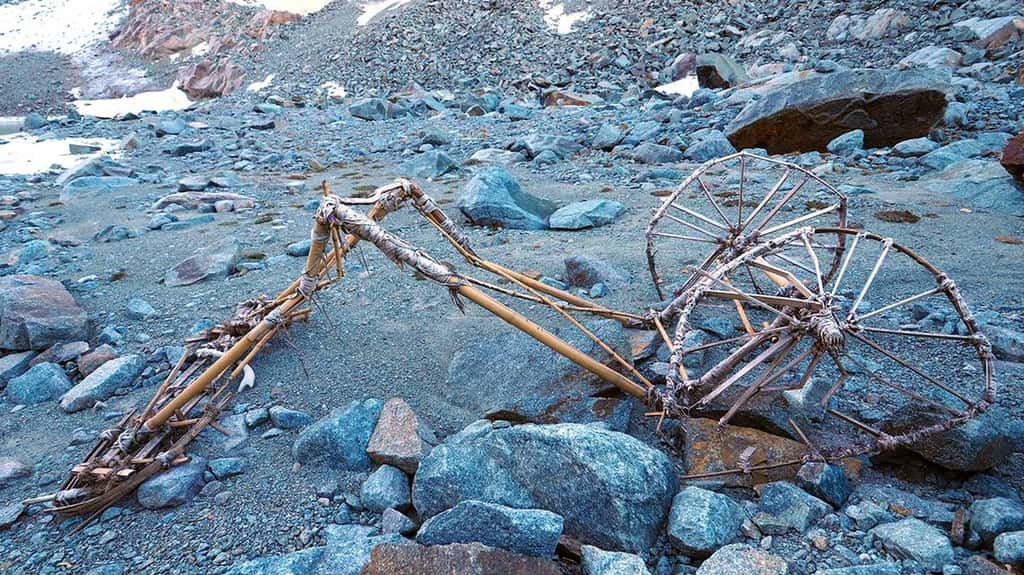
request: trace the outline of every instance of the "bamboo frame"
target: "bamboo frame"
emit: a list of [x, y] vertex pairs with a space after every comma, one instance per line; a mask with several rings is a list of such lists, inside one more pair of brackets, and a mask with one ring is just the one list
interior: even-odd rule
[[[343, 278], [342, 260], [360, 241], [372, 244], [399, 267], [410, 267], [452, 293], [453, 301], [468, 300], [649, 407], [662, 418], [704, 416], [716, 401], [748, 375], [763, 368], [718, 421], [726, 425], [753, 396], [771, 391], [769, 385], [810, 359], [797, 387], [805, 386], [827, 351], [842, 374], [824, 400], [839, 392], [847, 376], [831, 340], [813, 338], [836, 330], [829, 322], [827, 302], [844, 278], [858, 242], [883, 242], [885, 249], [856, 300], [862, 300], [889, 251], [906, 255], [937, 277], [938, 287], [862, 316], [866, 319], [933, 294], [945, 294], [964, 321], [970, 335], [949, 338], [976, 346], [986, 382], [983, 399], [973, 402], [957, 394], [967, 407], [942, 423], [900, 436], [890, 436], [827, 406], [825, 412], [871, 436], [871, 442], [851, 443], [831, 452], [813, 444], [802, 428], [792, 424], [809, 450], [807, 458], [832, 458], [890, 448], [958, 424], [984, 410], [994, 398], [990, 349], [955, 286], [940, 271], [906, 248], [871, 233], [841, 227], [796, 229], [772, 238], [758, 236], [757, 229], [764, 228], [809, 180], [822, 184], [838, 198], [837, 204], [768, 229], [779, 231], [832, 212], [845, 223], [846, 198], [802, 167], [742, 152], [701, 167], [663, 203], [647, 228], [647, 256], [652, 279], [661, 294], [653, 256], [653, 238], [668, 234], [655, 229], [660, 220], [683, 222], [667, 212], [672, 208], [726, 233], [722, 238], [711, 234], [718, 246], [662, 310], [636, 314], [611, 309], [479, 257], [457, 225], [414, 183], [405, 179], [377, 189], [370, 199], [351, 199], [330, 195], [326, 185], [311, 231], [311, 247], [300, 276], [274, 298], [245, 302], [231, 319], [197, 337], [142, 411], [126, 415], [116, 426], [104, 432], [83, 463], [75, 466], [59, 493], [31, 501], [53, 503], [52, 510], [65, 515], [84, 514], [94, 517], [150, 476], [184, 460], [185, 447], [206, 427], [219, 428], [215, 420], [239, 388], [238, 378], [262, 350], [294, 320], [307, 318], [317, 292]], [[635, 366], [575, 319], [574, 312], [617, 320], [625, 326], [651, 330], [670, 350], [670, 367], [665, 387], [654, 386]], [[409, 204], [475, 269], [502, 278], [513, 287], [505, 287], [459, 272], [384, 229], [378, 221]], [[689, 348], [683, 347], [695, 306], [709, 300], [732, 303], [741, 319], [747, 319], [744, 303], [775, 315], [758, 330], [746, 320], [747, 334]], [[586, 335], [611, 359], [600, 360], [585, 353], [484, 291], [545, 306]], [[738, 159], [740, 168], [739, 203], [734, 224], [723, 211], [701, 176], [715, 164]], [[754, 210], [743, 213], [744, 178], [754, 160], [784, 167], [786, 172]], [[804, 246], [812, 264], [796, 268], [814, 275], [813, 290], [790, 271], [764, 261], [794, 243]], [[682, 363], [687, 354], [737, 343], [727, 357], [696, 379], [691, 379]], [[727, 280], [742, 266], [753, 281], [753, 270], [763, 274], [781, 293], [746, 293]], [[708, 216], [677, 204], [681, 193], [693, 182], [711, 203], [715, 214]], [[749, 236], [742, 235], [795, 173], [803, 178], [783, 195]], [[877, 346], [860, 331], [930, 337], [934, 334], [862, 326], [850, 335], [871, 347]], [[706, 474], [701, 477], [794, 465], [789, 461]], [[834, 250], [831, 266], [823, 266], [813, 248]], [[808, 336], [813, 345], [791, 359], [788, 355]], [[951, 393], [955, 392], [923, 372], [918, 372], [926, 381]], [[357, 205], [371, 206], [365, 215], [353, 209]], [[843, 259], [846, 236], [854, 239]], [[834, 244], [817, 241], [818, 236], [832, 237]], [[893, 354], [890, 359], [906, 367], [906, 361]], [[828, 283], [834, 275], [836, 283], [828, 294]]]

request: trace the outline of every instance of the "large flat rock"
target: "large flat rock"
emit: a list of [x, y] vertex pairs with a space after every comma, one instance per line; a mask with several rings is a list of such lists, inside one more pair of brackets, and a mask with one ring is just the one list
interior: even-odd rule
[[946, 106], [946, 84], [941, 74], [931, 70], [909, 70], [903, 71], [855, 69], [828, 74], [808, 75], [790, 83], [765, 91], [761, 98], [748, 104], [726, 129], [728, 138], [737, 149], [762, 148], [773, 154], [812, 151], [824, 151], [831, 140], [852, 130], [863, 129], [866, 148], [890, 146], [904, 140], [927, 135], [941, 120]]
[[60, 342], [87, 339], [87, 315], [60, 282], [37, 276], [27, 275], [0, 276], [0, 350], [41, 350]]

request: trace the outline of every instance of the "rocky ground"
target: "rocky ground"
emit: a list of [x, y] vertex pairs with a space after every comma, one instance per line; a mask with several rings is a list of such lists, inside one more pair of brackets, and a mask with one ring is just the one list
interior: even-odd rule
[[[0, 571], [14, 573], [477, 573], [832, 574], [1002, 573], [1024, 565], [1024, 415], [1024, 300], [1021, 296], [1024, 192], [1021, 175], [1024, 119], [1024, 12], [1016, 2], [565, 2], [564, 13], [587, 13], [563, 35], [539, 3], [508, 0], [434, 2], [412, 0], [359, 25], [357, 7], [341, 0], [297, 21], [278, 22], [256, 8], [191, 1], [167, 21], [160, 11], [135, 31], [178, 30], [145, 50], [134, 40], [99, 46], [114, 59], [147, 69], [149, 86], [185, 77], [193, 88], [229, 92], [184, 110], [95, 119], [63, 105], [81, 72], [50, 51], [0, 55], [2, 112], [24, 116], [23, 133], [0, 140], [0, 487]], [[73, 536], [78, 519], [62, 520], [22, 500], [55, 490], [105, 427], [149, 399], [183, 349], [183, 340], [230, 316], [236, 302], [283, 289], [301, 270], [321, 181], [342, 196], [362, 196], [401, 175], [413, 178], [461, 223], [479, 254], [622, 310], [642, 313], [659, 303], [643, 256], [644, 228], [654, 207], [697, 166], [741, 149], [802, 165], [849, 195], [849, 224], [897, 239], [954, 278], [994, 347], [998, 400], [982, 418], [901, 453], [700, 482], [680, 480], [684, 474], [720, 469], [731, 455], [705, 421], [658, 423], [640, 402], [608, 388], [471, 304], [461, 312], [445, 290], [395, 267], [367, 245], [348, 257], [344, 281], [321, 292], [310, 321], [298, 323], [254, 362], [255, 386], [237, 397], [221, 423], [232, 435], [204, 431], [186, 463], [156, 478]], [[86, 146], [63, 165], [17, 174], [19, 145], [33, 140], [101, 142], [107, 154]], [[947, 369], [960, 389], [977, 391], [978, 361], [969, 354], [921, 345], [906, 350], [916, 365]], [[861, 373], [843, 404], [884, 427], [913, 410], [870, 387]], [[430, 225], [409, 211], [388, 216], [387, 229], [465, 269]], [[793, 433], [751, 415], [723, 437], [752, 437], [764, 450], [803, 450]], [[909, 294], [914, 266], [893, 263], [870, 296], [879, 305]], [[515, 306], [593, 354], [599, 351], [551, 312], [521, 302]], [[590, 327], [627, 356], [646, 335], [598, 321]], [[933, 308], [921, 307], [899, 320], [918, 329], [961, 329]], [[703, 88], [684, 96], [662, 94], [653, 87], [697, 75]], [[706, 246], [686, 246], [670, 254], [684, 265], [699, 263]], [[794, 214], [817, 208], [830, 195], [808, 189]], [[256, 37], [225, 33], [251, 21], [263, 25]], [[188, 20], [212, 8], [223, 10], [219, 22]], [[666, 367], [662, 355], [642, 367], [653, 378]], [[192, 47], [214, 42], [212, 57]], [[274, 75], [262, 90], [244, 87]], [[119, 74], [120, 63], [91, 78]], [[708, 326], [700, 337], [722, 337]]]

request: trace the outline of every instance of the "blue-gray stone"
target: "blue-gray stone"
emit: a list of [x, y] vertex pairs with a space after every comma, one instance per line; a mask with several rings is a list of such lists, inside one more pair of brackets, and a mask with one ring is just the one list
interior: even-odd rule
[[548, 222], [550, 228], [555, 229], [574, 230], [601, 226], [611, 223], [625, 212], [625, 208], [620, 202], [604, 199], [593, 199], [573, 203], [558, 209], [550, 215]]
[[287, 255], [295, 257], [303, 257], [307, 256], [311, 248], [311, 239], [305, 239], [290, 244], [286, 246], [286, 251]]
[[269, 410], [269, 416], [275, 427], [286, 430], [294, 429], [305, 426], [312, 422], [312, 417], [303, 412], [286, 408], [282, 406], [272, 406]]
[[1004, 214], [1016, 216], [1024, 216], [1024, 189], [997, 161], [991, 160], [975, 159], [959, 161], [927, 179], [921, 180], [925, 187], [939, 195], [944, 195], [959, 199], [976, 208], [991, 210]]
[[631, 277], [628, 271], [600, 259], [579, 255], [574, 255], [566, 258], [563, 262], [565, 268], [563, 278], [569, 286], [587, 289], [599, 282], [610, 286], [621, 285], [630, 281]]
[[454, 507], [430, 518], [421, 527], [416, 537], [417, 542], [426, 545], [441, 545], [478, 542], [491, 547], [500, 548], [520, 554], [546, 558], [552, 557], [563, 529], [563, 518], [552, 512], [540, 509], [518, 509], [480, 501], [471, 500], [461, 502]]
[[33, 112], [26, 115], [23, 120], [23, 128], [26, 130], [35, 130], [46, 126], [48, 122], [45, 117], [35, 112]]
[[648, 142], [643, 142], [634, 148], [632, 152], [632, 156], [635, 161], [642, 163], [649, 164], [672, 163], [681, 161], [684, 157], [683, 152], [674, 147]]
[[165, 151], [174, 157], [183, 157], [191, 154], [210, 150], [213, 146], [209, 140], [204, 139], [199, 141], [185, 142], [177, 145]]
[[509, 426], [479, 420], [437, 447], [420, 464], [413, 484], [413, 503], [420, 516], [430, 518], [466, 500], [478, 500], [524, 509], [545, 509], [562, 516], [565, 521], [565, 533], [585, 543], [612, 550], [644, 552], [652, 546], [658, 536], [677, 486], [677, 476], [668, 457], [631, 436], [589, 425], [571, 424], [540, 425], [530, 424]]
[[[937, 465], [956, 471], [983, 471], [1001, 464], [1012, 453], [1014, 432], [1009, 424], [1011, 418], [1004, 408], [997, 406], [950, 430], [924, 437], [909, 445], [908, 449]], [[900, 408], [884, 425], [887, 432], [900, 433], [937, 424], [943, 420], [944, 415], [920, 403], [909, 403]]]
[[736, 153], [736, 150], [722, 131], [713, 130], [699, 141], [687, 147], [684, 153], [685, 158], [697, 162], [704, 162], [724, 157]]
[[241, 246], [236, 238], [228, 238], [219, 242], [207, 245], [199, 249], [196, 254], [186, 259], [164, 274], [164, 284], [169, 287], [186, 286], [207, 279], [221, 278], [226, 277], [233, 272], [241, 256]]
[[827, 569], [816, 572], [816, 575], [901, 575], [901, 570], [900, 565], [896, 563], [887, 562], [868, 565], [858, 565], [847, 567], [831, 569]]
[[743, 522], [746, 518], [746, 514], [741, 505], [727, 496], [694, 486], [688, 486], [678, 493], [673, 500], [667, 527], [669, 540], [674, 548], [687, 555], [698, 557], [706, 557], [719, 548], [729, 543], [735, 539]]
[[138, 320], [145, 320], [156, 315], [157, 311], [146, 301], [140, 298], [133, 298], [128, 301], [126, 308], [126, 314], [129, 319]]
[[1019, 363], [1024, 362], [1024, 333], [1002, 326], [991, 325], [985, 327], [985, 334], [992, 345], [993, 351], [997, 358], [1006, 361], [1010, 361]]
[[[177, 220], [163, 224], [160, 229], [164, 231], [175, 231], [190, 228], [199, 225], [213, 222], [215, 218], [212, 214], [206, 214], [180, 220]], [[209, 204], [203, 204], [200, 208], [201, 211], [205, 206], [209, 206]]]
[[183, 119], [179, 118], [174, 118], [157, 122], [153, 126], [155, 132], [158, 137], [166, 135], [177, 135], [182, 133], [187, 127]]
[[758, 548], [741, 543], [735, 543], [724, 546], [713, 553], [696, 571], [696, 575], [789, 575], [789, 568], [785, 559]]
[[374, 121], [386, 119], [388, 115], [388, 107], [385, 101], [380, 98], [365, 98], [353, 102], [349, 107], [349, 111], [352, 116], [363, 120]]
[[263, 557], [243, 562], [233, 566], [221, 575], [316, 575], [317, 567], [323, 558], [325, 548], [326, 547], [313, 547], [282, 555]]
[[842, 468], [836, 465], [819, 462], [807, 462], [799, 470], [796, 477], [797, 484], [805, 491], [825, 501], [837, 509], [841, 507], [849, 496], [851, 491], [849, 483]]
[[638, 555], [622, 552], [606, 551], [590, 545], [582, 545], [581, 550], [581, 565], [584, 575], [649, 575], [650, 573], [642, 558]]
[[752, 520], [764, 534], [784, 534], [790, 531], [803, 532], [831, 511], [831, 506], [788, 482], [780, 481], [757, 486], [759, 497], [757, 512]]
[[998, 497], [987, 499], [977, 500], [970, 506], [970, 529], [980, 535], [984, 543], [989, 544], [1000, 534], [1007, 532], [1024, 530], [1024, 505], [1019, 500]]
[[405, 166], [405, 171], [408, 175], [428, 179], [434, 179], [450, 172], [456, 171], [457, 167], [453, 159], [446, 153], [442, 151], [432, 150], [419, 155]]
[[558, 154], [551, 150], [543, 150], [533, 157], [532, 163], [537, 166], [553, 165], [559, 162], [561, 159]]
[[1015, 565], [1024, 565], [1024, 531], [1014, 531], [1000, 534], [995, 539], [993, 545], [994, 554], [997, 561], [1001, 563]]
[[74, 412], [93, 407], [98, 401], [102, 401], [110, 397], [118, 389], [129, 386], [142, 371], [145, 366], [145, 361], [140, 355], [130, 354], [108, 361], [92, 372], [85, 378], [62, 396], [60, 404], [62, 409], [67, 412]]
[[569, 158], [584, 147], [568, 137], [543, 134], [539, 134], [533, 133], [526, 136], [516, 142], [512, 149], [514, 151], [523, 151], [529, 158], [533, 159], [545, 151], [549, 151], [555, 155], [559, 160], [564, 160]]
[[174, 467], [147, 480], [140, 485], [137, 490], [138, 503], [147, 509], [157, 509], [178, 506], [188, 502], [202, 489], [204, 482], [203, 478], [206, 467], [206, 461], [200, 457], [194, 455], [192, 460], [184, 464]]
[[942, 170], [953, 164], [966, 159], [975, 158], [979, 156], [983, 153], [984, 149], [980, 143], [972, 139], [963, 139], [941, 147], [926, 154], [919, 159], [920, 163], [934, 170]]
[[382, 465], [368, 477], [361, 487], [360, 496], [360, 501], [363, 507], [375, 512], [382, 512], [386, 509], [391, 508], [399, 509], [408, 506], [411, 497], [408, 477], [398, 468], [388, 465]]
[[18, 353], [11, 353], [0, 357], [0, 388], [12, 379], [23, 374], [29, 369], [31, 360], [37, 355], [32, 350]]
[[393, 508], [388, 508], [382, 513], [381, 522], [381, 532], [384, 534], [399, 534], [409, 536], [413, 535], [417, 530], [417, 525], [407, 516], [403, 513]]
[[[484, 413], [490, 419], [503, 419], [541, 423], [585, 423], [603, 420], [616, 414], [617, 398], [593, 397], [614, 390], [613, 386], [601, 380], [527, 335], [516, 330], [506, 330], [496, 334], [478, 337], [454, 353], [449, 363], [444, 392], [451, 402], [475, 413]], [[622, 356], [629, 353], [629, 343], [620, 323], [610, 320], [593, 320], [585, 322], [584, 326]], [[601, 361], [609, 361], [611, 357], [579, 330], [570, 330], [562, 335], [568, 343]], [[488, 386], [481, 386], [480, 381], [488, 381]], [[629, 400], [620, 400], [628, 405]]]
[[124, 336], [120, 330], [113, 326], [106, 326], [101, 331], [96, 340], [102, 345], [111, 345], [116, 346], [124, 342]]
[[912, 559], [929, 572], [941, 571], [943, 566], [953, 562], [954, 554], [950, 541], [942, 531], [916, 518], [907, 518], [900, 521], [885, 524], [874, 528], [870, 531], [883, 545], [890, 554], [899, 559]]
[[918, 157], [923, 156], [939, 148], [940, 144], [926, 137], [922, 137], [903, 141], [896, 144], [892, 150], [893, 154], [899, 157]]
[[116, 176], [84, 176], [72, 180], [63, 186], [60, 196], [61, 201], [66, 201], [73, 198], [82, 193], [101, 192], [110, 192], [120, 188], [136, 185], [139, 181], [131, 177]]
[[45, 362], [35, 365], [23, 374], [10, 380], [6, 388], [6, 395], [11, 402], [20, 405], [32, 405], [58, 398], [73, 386], [61, 366], [53, 363]]
[[216, 479], [221, 480], [235, 476], [244, 472], [247, 466], [245, 458], [239, 457], [225, 457], [208, 461], [208, 467]]
[[492, 225], [518, 229], [546, 229], [548, 218], [556, 208], [555, 204], [522, 191], [517, 181], [508, 171], [500, 167], [489, 167], [481, 170], [474, 175], [458, 198], [456, 205], [471, 222], [478, 225]]
[[602, 150], [610, 150], [620, 143], [623, 138], [623, 134], [621, 130], [618, 126], [610, 124], [602, 124], [593, 137], [590, 144], [592, 148]]
[[845, 133], [833, 139], [827, 144], [826, 149], [833, 154], [843, 156], [849, 155], [864, 148], [864, 130], [857, 129]]
[[370, 461], [366, 451], [368, 443], [382, 408], [382, 403], [376, 399], [367, 399], [360, 401], [354, 401], [344, 408], [338, 408], [305, 429], [296, 440], [292, 449], [293, 457], [300, 463], [327, 463], [345, 470], [364, 471], [370, 469]]
[[601, 282], [599, 282], [592, 285], [588, 291], [588, 295], [592, 298], [601, 298], [607, 296], [609, 292], [607, 285]]

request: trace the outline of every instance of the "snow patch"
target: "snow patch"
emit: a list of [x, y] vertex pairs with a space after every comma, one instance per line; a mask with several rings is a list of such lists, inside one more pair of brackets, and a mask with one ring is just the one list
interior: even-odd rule
[[367, 25], [371, 20], [384, 11], [393, 9], [409, 3], [412, 0], [379, 0], [366, 3], [362, 5], [362, 13], [357, 19], [357, 24], [361, 26]]
[[[49, 171], [54, 164], [64, 170], [84, 160], [104, 154], [110, 154], [119, 149], [119, 142], [111, 139], [97, 138], [73, 138], [44, 140], [27, 134], [17, 134], [10, 136], [0, 136], [0, 174], [11, 175], [29, 175]], [[70, 148], [71, 144], [97, 147], [100, 149], [84, 154], [72, 154]]]
[[540, 7], [544, 12], [544, 21], [551, 30], [563, 35], [571, 33], [574, 25], [580, 22], [590, 19], [593, 15], [588, 11], [567, 12], [564, 3], [556, 3], [552, 0], [539, 0]]
[[270, 86], [273, 81], [275, 77], [275, 74], [269, 74], [261, 81], [252, 82], [246, 87], [246, 91], [251, 92], [258, 92]]
[[347, 90], [337, 82], [329, 81], [321, 84], [320, 88], [326, 93], [328, 97], [335, 99], [344, 99], [347, 95]]
[[688, 76], [679, 80], [656, 87], [655, 90], [664, 94], [691, 96], [699, 87], [698, 79], [694, 76]]
[[77, 100], [72, 103], [78, 112], [82, 115], [108, 119], [127, 114], [140, 114], [144, 112], [159, 112], [185, 109], [191, 106], [192, 102], [185, 93], [175, 86], [166, 90], [157, 91], [141, 92], [130, 97], [89, 100]]
[[20, 52], [25, 50], [55, 52], [69, 55], [74, 54], [97, 42], [105, 41], [121, 20], [127, 15], [128, 8], [125, 0], [24, 0], [24, 1], [0, 5], [0, 54]]

